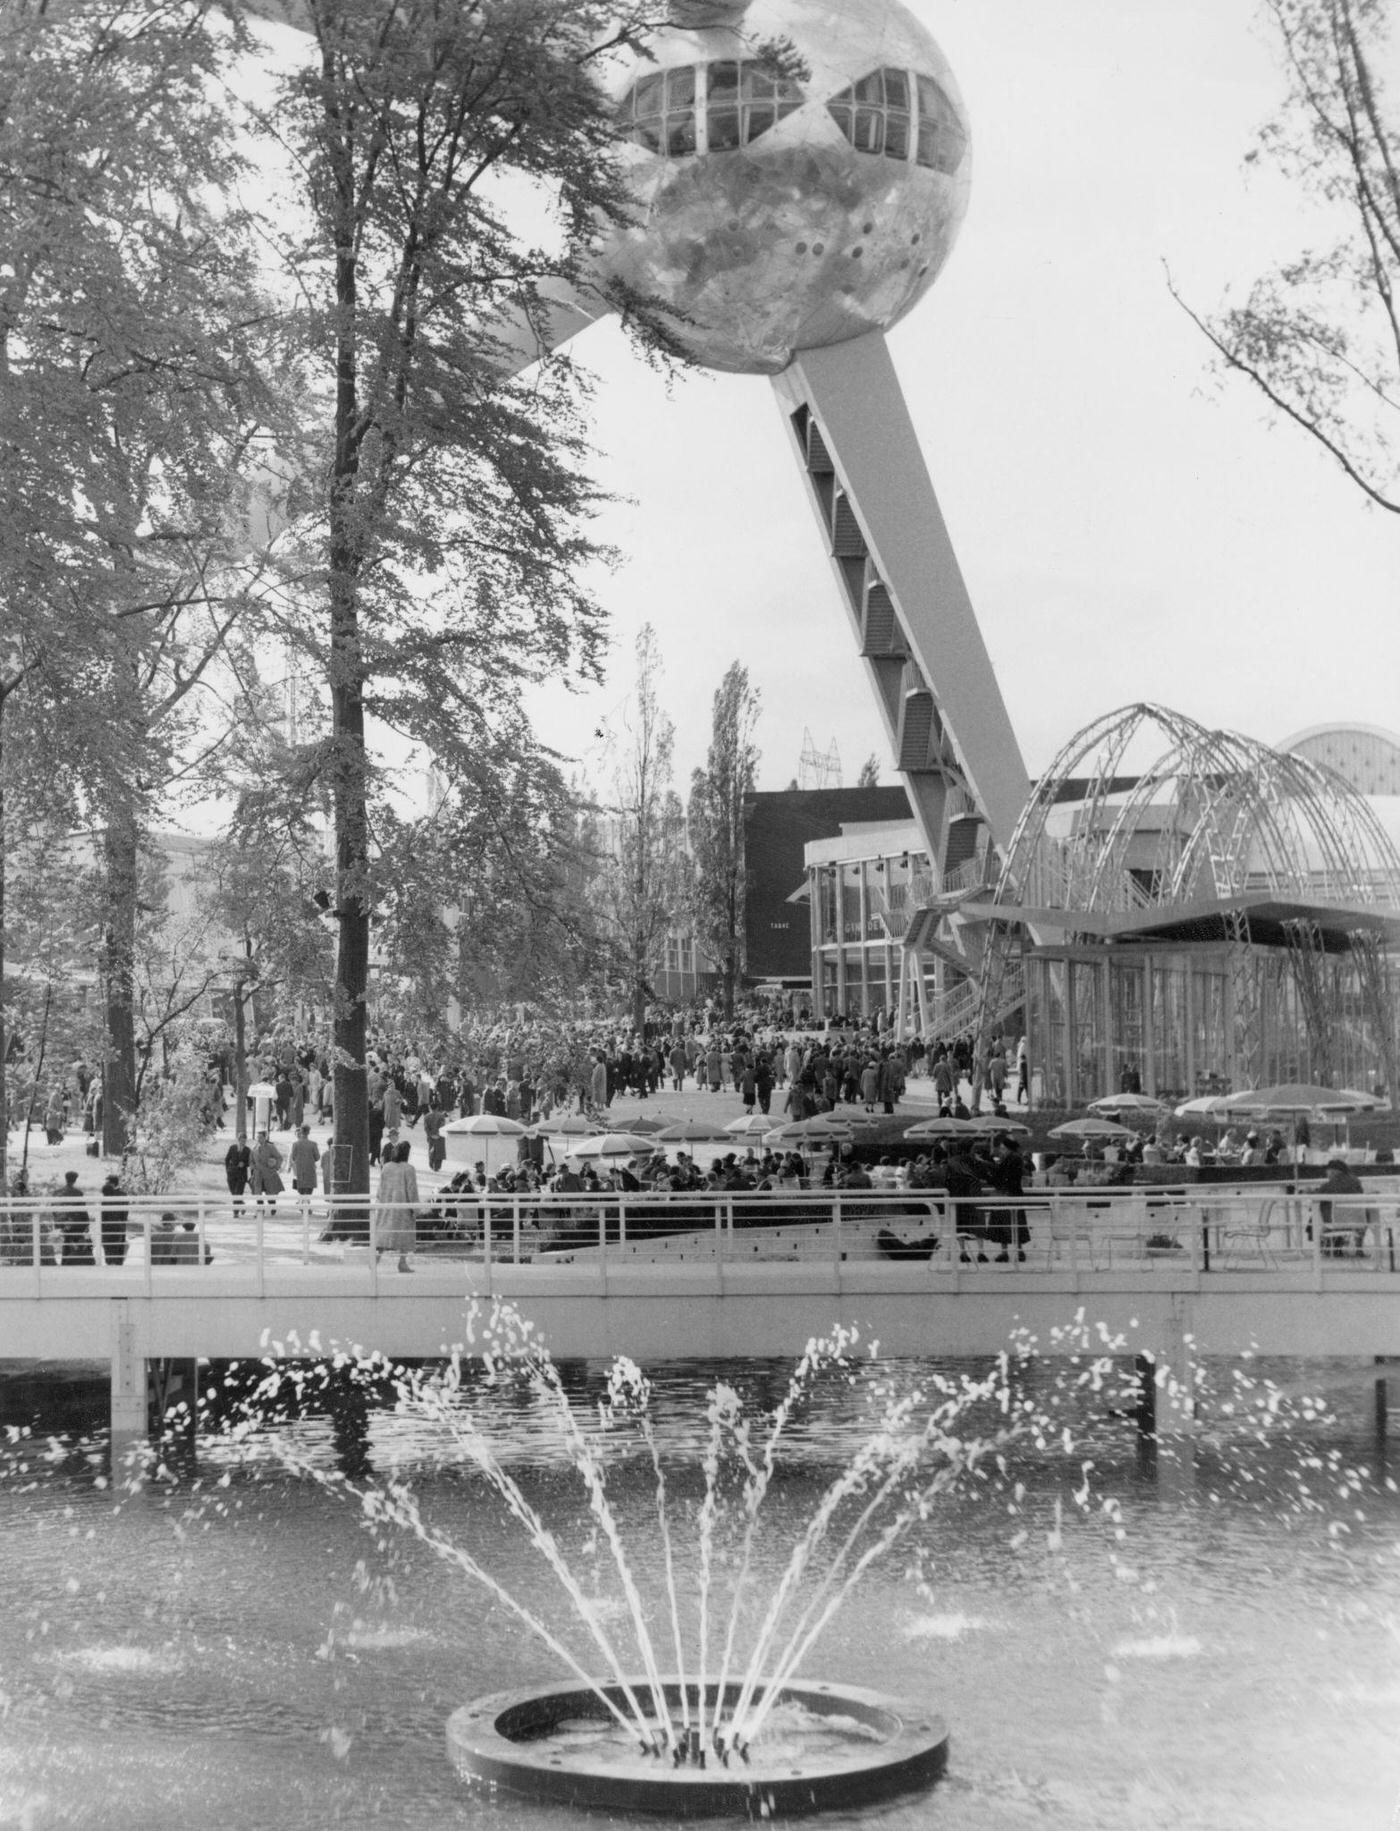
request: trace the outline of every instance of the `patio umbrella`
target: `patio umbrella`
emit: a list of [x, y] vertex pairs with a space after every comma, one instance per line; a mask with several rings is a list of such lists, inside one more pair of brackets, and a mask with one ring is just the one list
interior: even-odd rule
[[598, 1135], [605, 1128], [583, 1114], [571, 1114], [560, 1118], [550, 1118], [541, 1121], [532, 1128], [536, 1133], [550, 1136], [579, 1137]]
[[965, 1122], [973, 1132], [985, 1135], [1008, 1135], [1029, 1136], [1031, 1128], [1027, 1124], [1008, 1115], [992, 1114], [979, 1114]]
[[979, 1128], [971, 1118], [966, 1119], [949, 1116], [942, 1116], [921, 1121], [906, 1129], [903, 1135], [905, 1139], [933, 1139], [977, 1135]]
[[1229, 1117], [1228, 1095], [1208, 1095], [1196, 1097], [1174, 1107], [1174, 1117], [1190, 1119], [1210, 1119], [1221, 1123]]
[[750, 1114], [728, 1122], [722, 1129], [726, 1135], [739, 1137], [765, 1135], [774, 1129], [772, 1116], [763, 1114]]
[[854, 1136], [852, 1127], [823, 1114], [775, 1127], [764, 1135], [764, 1143], [793, 1145], [850, 1142]]
[[1232, 1114], [1252, 1114], [1266, 1118], [1305, 1117], [1340, 1118], [1373, 1109], [1379, 1102], [1370, 1095], [1350, 1090], [1341, 1090], [1314, 1085], [1294, 1083], [1242, 1091], [1228, 1097], [1224, 1110]]
[[666, 1121], [658, 1118], [643, 1115], [627, 1121], [627, 1130], [634, 1135], [648, 1136], [660, 1133], [666, 1127]]
[[1065, 1138], [1089, 1140], [1100, 1139], [1134, 1139], [1137, 1135], [1131, 1128], [1103, 1119], [1092, 1117], [1087, 1117], [1069, 1121], [1051, 1130], [1049, 1134], [1050, 1138]]
[[655, 1143], [660, 1144], [703, 1143], [726, 1143], [730, 1141], [728, 1131], [717, 1124], [687, 1119], [666, 1126], [655, 1134]]
[[650, 1138], [627, 1133], [606, 1133], [580, 1140], [569, 1147], [568, 1156], [575, 1158], [623, 1158], [652, 1154], [655, 1142]]
[[525, 1125], [501, 1115], [483, 1113], [451, 1121], [442, 1129], [446, 1132], [458, 1135], [515, 1136], [523, 1135], [528, 1129]]
[[1139, 1115], [1155, 1119], [1163, 1115], [1166, 1109], [1165, 1103], [1154, 1097], [1131, 1092], [1104, 1096], [1088, 1103], [1087, 1112], [1103, 1116], [1118, 1114]]

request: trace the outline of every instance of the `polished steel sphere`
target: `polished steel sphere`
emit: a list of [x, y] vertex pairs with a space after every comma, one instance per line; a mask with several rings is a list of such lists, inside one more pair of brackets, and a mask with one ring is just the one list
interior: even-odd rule
[[[614, 70], [609, 79], [639, 205], [638, 224], [610, 240], [599, 255], [602, 272], [673, 310], [680, 339], [703, 364], [729, 372], [778, 373], [797, 353], [891, 327], [928, 291], [950, 252], [967, 205], [971, 158], [965, 108], [948, 64], [931, 37], [896, 0], [675, 0], [672, 26], [649, 42], [651, 57]], [[763, 45], [786, 38], [807, 68], [794, 78], [763, 54]]]

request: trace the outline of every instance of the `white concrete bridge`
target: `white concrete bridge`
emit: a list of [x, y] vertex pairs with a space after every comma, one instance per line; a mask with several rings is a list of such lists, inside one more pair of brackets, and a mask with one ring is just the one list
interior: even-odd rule
[[[531, 1318], [555, 1357], [715, 1360], [799, 1353], [811, 1336], [852, 1325], [884, 1355], [989, 1356], [1022, 1328], [1053, 1352], [1055, 1333], [1080, 1319], [1185, 1378], [1200, 1355], [1400, 1356], [1400, 1198], [1387, 1190], [1332, 1203], [1257, 1187], [1026, 1197], [1025, 1259], [990, 1261], [1001, 1210], [987, 1200], [959, 1213], [937, 1193], [853, 1196], [745, 1197], [688, 1198], [686, 1231], [652, 1232], [682, 1222], [674, 1204], [631, 1199], [591, 1205], [505, 1200], [456, 1218], [466, 1236], [414, 1254], [412, 1274], [395, 1271], [396, 1255], [320, 1241], [321, 1217], [236, 1215], [199, 1197], [163, 1203], [164, 1213], [189, 1220], [186, 1257], [168, 1260], [158, 1212], [129, 1213], [134, 1235], [126, 1264], [45, 1263], [50, 1250], [33, 1212], [9, 1214], [9, 1263], [0, 1267], [0, 1359], [108, 1361], [112, 1369], [112, 1427], [125, 1436], [147, 1427], [147, 1367], [160, 1362], [258, 1358], [272, 1346], [307, 1355], [353, 1344], [399, 1357], [433, 1357], [466, 1339], [469, 1300], [506, 1299]], [[889, 1257], [900, 1238], [923, 1257]]]

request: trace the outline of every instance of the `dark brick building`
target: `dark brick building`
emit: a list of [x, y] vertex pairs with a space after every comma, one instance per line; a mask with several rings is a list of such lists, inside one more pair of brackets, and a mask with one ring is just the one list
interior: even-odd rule
[[788, 900], [805, 882], [803, 847], [815, 840], [838, 837], [844, 824], [908, 820], [912, 815], [903, 786], [867, 788], [791, 790], [755, 793], [748, 806], [745, 825], [747, 885], [746, 910], [747, 979], [810, 983], [812, 964], [810, 923], [806, 902], [795, 904]]

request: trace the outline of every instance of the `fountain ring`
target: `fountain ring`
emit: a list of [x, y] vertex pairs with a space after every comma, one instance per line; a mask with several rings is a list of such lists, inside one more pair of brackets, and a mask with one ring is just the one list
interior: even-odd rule
[[[578, 1808], [646, 1813], [670, 1817], [799, 1815], [864, 1804], [928, 1786], [941, 1776], [947, 1761], [948, 1731], [937, 1715], [915, 1703], [863, 1688], [811, 1681], [782, 1687], [782, 1701], [816, 1722], [822, 1746], [806, 1758], [798, 1742], [768, 1755], [761, 1740], [754, 1744], [750, 1764], [720, 1765], [712, 1752], [706, 1767], [669, 1765], [635, 1751], [627, 1761], [620, 1731], [610, 1753], [589, 1746], [588, 1729], [616, 1725], [604, 1697], [620, 1709], [626, 1705], [622, 1686], [553, 1686], [486, 1696], [452, 1714], [447, 1723], [448, 1753], [462, 1777], [515, 1795]], [[672, 1712], [682, 1708], [682, 1685], [671, 1678], [662, 1682]], [[706, 1714], [713, 1718], [717, 1686], [706, 1686]], [[731, 1682], [721, 1703], [732, 1708], [741, 1687]], [[699, 1689], [693, 1682], [684, 1688], [693, 1709]], [[648, 1694], [646, 1681], [631, 1686], [638, 1698]], [[566, 1738], [565, 1725], [586, 1733]]]

